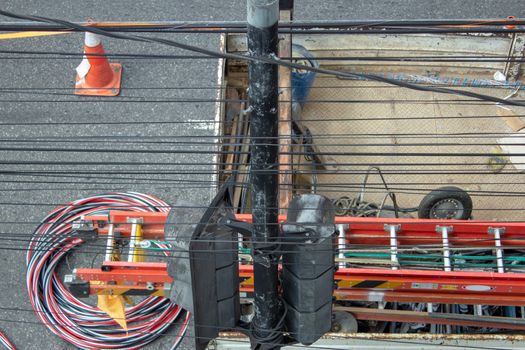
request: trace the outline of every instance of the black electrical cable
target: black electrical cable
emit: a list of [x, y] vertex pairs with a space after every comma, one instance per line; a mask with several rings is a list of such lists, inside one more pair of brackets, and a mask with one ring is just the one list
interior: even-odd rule
[[[0, 99], [1, 103], [219, 103], [217, 102], [226, 103], [248, 102], [245, 100], [237, 100], [206, 98], [182, 98], [148, 99], [148, 97], [125, 96], [121, 96], [122, 99], [114, 100], [110, 100], [101, 98], [88, 100], [84, 99], [80, 100], [76, 99], [68, 99], [64, 100], [54, 99]], [[368, 100], [364, 99], [356, 100], [347, 99], [329, 100], [316, 100], [308, 99], [304, 101], [308, 103], [329, 104], [395, 104], [418, 105], [438, 105], [442, 104], [451, 105], [478, 106], [494, 105], [493, 101], [504, 104], [494, 97], [495, 100], [480, 101], [476, 100], [464, 100], [452, 99], [448, 100], [444, 99], [436, 100], [435, 99], [429, 100]], [[524, 100], [502, 100], [513, 102], [508, 104], [519, 106], [525, 106]], [[50, 93], [34, 93], [37, 95], [65, 95], [73, 97], [77, 95], [73, 94], [65, 94], [48, 92]], [[26, 93], [16, 93], [23, 95]], [[285, 104], [294, 102], [284, 102]], [[471, 93], [466, 90], [465, 93]]]
[[[223, 175], [224, 171], [220, 170], [214, 171], [195, 171], [191, 170], [171, 171], [163, 171], [159, 170], [155, 171], [120, 171], [108, 170], [104, 171], [100, 170], [87, 171], [74, 169], [74, 173], [80, 174], [73, 177], [87, 178], [94, 174], [133, 175], [185, 175], [189, 176], [196, 175]], [[484, 171], [478, 170], [467, 171], [463, 170], [452, 170], [448, 171], [440, 169], [431, 169], [417, 170], [403, 168], [399, 169], [390, 169], [383, 172], [384, 174], [393, 175], [401, 175], [406, 176], [451, 174], [460, 175], [481, 175], [485, 174], [492, 175], [496, 175], [494, 171], [490, 169]], [[64, 170], [60, 171], [33, 171], [20, 170], [16, 171], [0, 171], [0, 175], [23, 176], [42, 176], [65, 177], [71, 173], [71, 170], [67, 171]], [[342, 170], [335, 172], [330, 170], [326, 171], [322, 170], [313, 170], [305, 169], [300, 172], [306, 175], [312, 174], [321, 175], [361, 175], [366, 174], [366, 169], [346, 170]], [[508, 171], [502, 170], [497, 172], [497, 175], [518, 175], [522, 174], [520, 170], [512, 171]], [[248, 175], [249, 171], [243, 171], [235, 170], [236, 175]], [[280, 171], [281, 174], [293, 173], [290, 171]], [[146, 180], [149, 178], [135, 178], [138, 180]], [[162, 181], [170, 180], [163, 178], [158, 178]], [[84, 173], [85, 176], [79, 175]]]
[[[374, 61], [417, 62], [499, 62], [506, 63], [515, 62], [520, 63], [525, 61], [523, 57], [519, 56], [487, 55], [481, 55], [477, 56], [471, 55], [455, 55], [439, 56], [424, 55], [420, 56], [325, 56], [316, 56], [316, 59], [322, 61]], [[0, 54], [10, 55], [15, 54], [26, 56], [0, 56], [0, 59], [10, 60], [27, 59], [75, 59], [79, 57], [83, 57], [85, 53], [50, 51], [42, 51], [0, 50]], [[198, 55], [163, 55], [132, 53], [107, 53], [103, 54], [90, 54], [94, 57], [100, 56], [109, 58], [134, 59], [188, 59], [192, 60], [203, 59], [218, 59], [214, 57]], [[299, 58], [297, 57], [288, 57], [282, 56], [281, 60], [291, 60]], [[500, 83], [494, 86], [501, 86], [505, 84]]]
[[[511, 134], [504, 132], [484, 132], [480, 133], [472, 132], [467, 132], [463, 133], [372, 133], [334, 133], [330, 134], [318, 133], [311, 135], [315, 139], [349, 139], [350, 137], [359, 139], [363, 138], [367, 139], [372, 138], [389, 138], [393, 137], [406, 138], [453, 138], [479, 138], [507, 136], [511, 138], [515, 138], [520, 137], [518, 133]], [[75, 138], [79, 140], [88, 139], [130, 139], [134, 138], [147, 139], [186, 139], [190, 138], [201, 139], [242, 139], [240, 140], [252, 139], [245, 135], [175, 135], [171, 134], [163, 136], [159, 135], [103, 135], [99, 134], [88, 136], [84, 133], [80, 135], [62, 136], [39, 136], [43, 139], [70, 139]], [[289, 140], [290, 136], [279, 136], [275, 137], [263, 138], [271, 140]], [[15, 126], [28, 125], [34, 124], [14, 124]], [[36, 123], [39, 126], [45, 124]], [[38, 136], [33, 139], [38, 140]], [[0, 124], [1, 125], [11, 125], [9, 124]]]
[[[159, 145], [188, 146], [209, 148], [209, 146], [219, 146], [223, 147], [238, 146], [243, 146], [244, 142], [223, 142], [219, 143], [210, 141], [140, 141], [134, 142], [131, 137], [129, 140], [119, 139], [113, 141], [110, 137], [107, 141], [98, 139], [94, 140], [84, 139], [75, 140], [71, 139], [27, 139], [19, 138], [12, 140], [5, 140], [0, 139], [0, 144], [4, 144], [8, 145], [13, 144], [28, 146], [38, 144], [46, 145], [50, 143], [57, 145], [62, 144], [88, 145], [93, 144], [112, 144], [125, 145], [129, 144], [136, 145]], [[387, 143], [338, 143], [334, 142], [328, 143], [322, 143], [316, 142], [315, 145], [319, 147], [357, 148], [368, 148], [387, 147], [392, 148], [415, 147], [433, 147], [448, 148], [458, 146], [462, 147], [465, 146], [473, 147], [484, 146], [520, 146], [524, 143], [506, 141], [502, 140], [499, 142], [446, 142], [440, 140], [437, 142]], [[181, 162], [175, 163], [160, 163], [144, 162], [143, 165], [213, 165], [210, 163]], [[88, 161], [85, 164], [79, 161], [73, 163], [79, 165], [109, 164], [112, 165], [133, 165], [133, 163], [125, 162], [114, 162], [104, 163]], [[238, 151], [219, 151], [222, 155], [235, 154], [242, 154]], [[223, 165], [240, 164], [235, 162], [216, 162], [215, 165]], [[12, 161], [6, 160], [4, 164], [23, 164], [24, 161]], [[60, 161], [39, 161], [43, 164], [60, 164]], [[324, 162], [325, 165], [344, 165], [345, 163], [332, 164], [328, 162]], [[266, 145], [270, 146], [274, 143], [259, 143], [259, 145]], [[115, 148], [115, 152], [119, 152], [120, 148]], [[469, 163], [460, 163], [462, 164], [469, 165]], [[281, 162], [280, 164], [288, 165]]]
[[[112, 182], [108, 181], [104, 182], [78, 181], [52, 181], [30, 180], [20, 180], [0, 180], [0, 183], [9, 184], [43, 184], [88, 185], [109, 185], [113, 186], [118, 185], [142, 185], [147, 186], [156, 185], [160, 185], [177, 188], [191, 188], [199, 184], [205, 188], [217, 188], [217, 183], [211, 180], [185, 180], [163, 179], [159, 179], [160, 182], [135, 182], [131, 181], [127, 182]], [[353, 182], [328, 182], [326, 183], [318, 182], [317, 185], [323, 188], [336, 188], [343, 189], [347, 186], [356, 186], [362, 184], [359, 182]], [[389, 181], [389, 185], [411, 185], [415, 186], [430, 185], [446, 185], [450, 183], [445, 181], [437, 182], [426, 181], [420, 182], [395, 182]], [[460, 182], [454, 182], [455, 185], [505, 185], [509, 182], [495, 182], [491, 181], [481, 182]], [[308, 186], [289, 183], [283, 183], [279, 186], [305, 188], [310, 188]], [[235, 185], [239, 187], [247, 188], [249, 186], [248, 182], [237, 181]], [[525, 182], [516, 181], [511, 183], [515, 185], [525, 185]], [[368, 182], [369, 186], [374, 186], [381, 185], [381, 183]], [[93, 177], [95, 180], [99, 177]], [[107, 177], [101, 177], [102, 179]], [[112, 176], [110, 179], [114, 179]]]
[[[310, 123], [323, 122], [333, 122], [337, 121], [344, 122], [375, 121], [408, 120], [437, 120], [460, 119], [468, 120], [471, 119], [496, 119], [502, 117], [498, 115], [465, 115], [463, 116], [427, 116], [405, 117], [386, 117], [382, 116], [370, 117], [351, 117], [345, 118], [325, 117], [304, 117], [304, 122]], [[210, 120], [203, 119], [204, 120], [175, 121], [155, 121], [151, 124], [208, 124], [212, 126], [221, 122]], [[77, 122], [62, 122], [43, 123], [34, 122], [30, 123], [0, 123], [0, 125], [16, 125], [20, 126], [29, 125], [81, 125], [87, 125], [87, 123]], [[248, 138], [248, 136], [224, 135], [218, 135], [214, 138]], [[129, 122], [115, 122], [105, 123], [111, 125], [131, 124], [135, 123], [131, 121]], [[507, 135], [510, 137], [516, 137], [516, 135], [501, 133], [501, 135]], [[515, 114], [514, 117], [524, 117], [525, 115], [519, 114]], [[249, 122], [240, 122], [240, 125], [249, 124]], [[154, 136], [157, 138], [166, 138], [163, 136]], [[341, 134], [336, 134], [332, 136], [341, 136]], [[317, 134], [312, 136], [317, 139]], [[352, 134], [348, 134], [348, 136], [355, 136]], [[283, 122], [290, 121], [285, 119]], [[209, 138], [212, 136], [208, 135], [206, 136]], [[439, 136], [437, 133], [434, 137]], [[285, 137], [280, 137], [281, 139]]]
[[[186, 150], [164, 149], [129, 149], [89, 148], [70, 148], [48, 147], [0, 147], [0, 151], [21, 152], [53, 152], [76, 153], [127, 153], [160, 154], [225, 154], [221, 151], [209, 150]], [[355, 152], [335, 152], [316, 152], [316, 156], [324, 156], [339, 157], [344, 156], [365, 157], [377, 157], [381, 156], [386, 157], [490, 157], [495, 155], [492, 153], [484, 153], [478, 152], [474, 153], [456, 152], [449, 153], [443, 152]], [[280, 152], [284, 155], [311, 155], [311, 152], [299, 151], [294, 151], [290, 152]], [[501, 153], [500, 156], [525, 156], [525, 153], [513, 153], [511, 154]], [[236, 154], [249, 154], [249, 152], [244, 152], [240, 151]], [[439, 144], [433, 144], [433, 146], [439, 146]]]
[[301, 69], [318, 73], [350, 78], [356, 77], [379, 82], [400, 86], [419, 91], [428, 91], [447, 94], [459, 95], [481, 100], [516, 106], [525, 106], [525, 103], [511, 100], [507, 100], [491, 96], [465, 91], [443, 88], [428, 87], [410, 83], [397, 81], [392, 79], [370, 74], [348, 73], [318, 68], [310, 66], [288, 62], [274, 58], [258, 57], [227, 53], [223, 53], [201, 48], [171, 40], [160, 38], [154, 38], [129, 34], [119, 34], [106, 31], [96, 27], [79, 25], [68, 21], [37, 16], [29, 16], [17, 14], [6, 11], [0, 10], [0, 15], [8, 17], [39, 22], [63, 25], [69, 28], [101, 35], [118, 39], [125, 39], [134, 41], [156, 43], [174, 47], [214, 57], [228, 59], [235, 59], [281, 65], [290, 68]]
[[[459, 19], [450, 18], [448, 19], [414, 19], [392, 20], [318, 20], [314, 21], [296, 20], [289, 22], [279, 22], [279, 28], [319, 28], [378, 27], [389, 26], [396, 27], [400, 26], [405, 27], [436, 26], [492, 26], [515, 25], [525, 25], [525, 19], [517, 18], [507, 18], [467, 19], [463, 18]], [[247, 25], [247, 21], [169, 21], [135, 22], [106, 21], [99, 23], [97, 25], [109, 31], [130, 30], [135, 30], [145, 28], [161, 29], [166, 28], [188, 28], [195, 29], [218, 28], [239, 28], [244, 29]], [[67, 26], [63, 26], [54, 24], [36, 24], [33, 22], [4, 22], [0, 24], [0, 30], [7, 31], [52, 31], [75, 30]], [[93, 23], [83, 23], [91, 25]]]
[[[151, 90], [155, 91], [160, 90], [216, 90], [220, 91], [231, 89], [238, 89], [245, 90], [245, 87], [239, 86], [168, 86], [137, 86], [133, 87], [121, 87], [122, 90]], [[372, 85], [361, 79], [343, 79], [354, 82], [362, 82], [366, 85], [333, 85], [313, 86], [309, 88], [312, 90], [335, 89], [399, 89], [404, 87], [392, 85]], [[493, 88], [507, 90], [517, 89], [521, 90], [525, 89], [519, 82], [515, 83], [507, 84], [499, 82], [487, 81], [487, 84], [479, 85], [457, 85], [456, 88]], [[0, 92], [6, 90], [12, 91], [51, 90], [65, 90], [70, 91], [71, 87], [45, 86], [29, 86], [25, 87], [15, 86], [10, 87], [6, 86], [0, 88]], [[440, 83], [436, 82], [420, 82], [425, 85], [433, 87], [454, 86], [454, 84], [444, 82]], [[289, 86], [279, 86], [280, 89], [285, 89], [290, 88]], [[426, 77], [431, 79], [433, 77]], [[108, 56], [109, 54], [103, 55]]]
[[[60, 170], [64, 171], [68, 170], [72, 171], [76, 171], [78, 166], [92, 167], [93, 166], [106, 166], [110, 165], [121, 166], [130, 166], [133, 170], [138, 165], [150, 166], [157, 165], [162, 165], [168, 167], [207, 166], [234, 166], [243, 165], [246, 163], [236, 162], [179, 162], [175, 163], [171, 162], [122, 162], [107, 160], [109, 161], [40, 161], [28, 160], [20, 161], [0, 161], [0, 165], [39, 166], [53, 165], [56, 171], [58, 166], [64, 167]], [[329, 167], [338, 167], [332, 172], [336, 174], [345, 167], [357, 167], [380, 166], [390, 170], [395, 170], [401, 167], [410, 167], [416, 169], [421, 169], [418, 167], [427, 167], [431, 166], [438, 167], [450, 167], [455, 166], [473, 169], [476, 166], [481, 166], [480, 170], [487, 169], [488, 162], [443, 162], [439, 163], [431, 162], [412, 162], [408, 163], [396, 162], [355, 162], [324, 162], [322, 166]], [[296, 163], [288, 163], [280, 162], [280, 166], [294, 165]], [[524, 165], [525, 162], [512, 162], [513, 165]], [[231, 170], [224, 170], [222, 169], [218, 172], [225, 173], [231, 173]], [[429, 144], [428, 146], [434, 147], [442, 145]], [[31, 171], [37, 171], [37, 167], [32, 167]], [[165, 168], [159, 168], [159, 171], [169, 170]], [[75, 168], [66, 168], [64, 166], [75, 166]], [[147, 169], [151, 171], [157, 170], [154, 168]], [[45, 171], [46, 167], [42, 167], [41, 171]], [[22, 167], [17, 171], [24, 171]], [[457, 145], [462, 147], [462, 144]], [[175, 169], [168, 169], [174, 171]]]
[[[481, 33], [485, 32], [498, 33], [519, 33], [524, 29], [520, 26], [524, 20], [516, 19], [494, 20], [482, 22], [473, 20], [469, 23], [457, 24], [451, 23], [461, 23], [461, 20], [447, 22], [443, 21], [439, 24], [434, 21], [396, 21], [384, 21], [350, 22], [341, 21], [335, 22], [322, 21], [308, 22], [301, 22], [297, 21], [279, 24], [279, 32], [283, 34], [321, 34], [325, 33], [334, 34], [399, 33], [433, 33], [437, 32], [458, 33]], [[98, 24], [98, 28], [111, 32], [168, 33], [246, 33], [246, 25], [241, 22], [211, 22], [195, 22], [191, 23], [179, 22], [161, 23], [157, 22], [143, 23], [110, 23], [106, 22]], [[79, 28], [73, 28], [60, 22], [56, 25], [50, 24], [44, 25], [9, 23], [0, 24], [0, 30], [13, 31], [79, 31]], [[10, 16], [19, 19], [28, 19], [28, 16], [16, 16]]]

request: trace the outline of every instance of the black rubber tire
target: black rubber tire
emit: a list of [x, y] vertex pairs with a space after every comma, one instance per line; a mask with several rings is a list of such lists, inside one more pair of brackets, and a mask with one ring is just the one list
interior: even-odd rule
[[455, 220], [467, 220], [471, 218], [473, 205], [472, 200], [468, 193], [462, 189], [454, 186], [445, 186], [432, 191], [423, 198], [420, 204], [417, 217], [425, 219], [445, 219], [433, 216], [431, 212], [433, 207], [438, 203], [448, 199], [454, 200], [461, 203], [463, 207], [463, 211], [459, 217], [451, 218]]

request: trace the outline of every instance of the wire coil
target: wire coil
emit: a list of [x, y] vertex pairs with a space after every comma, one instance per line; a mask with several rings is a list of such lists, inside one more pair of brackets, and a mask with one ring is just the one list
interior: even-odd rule
[[15, 347], [10, 341], [5, 334], [1, 331], [0, 332], [0, 345], [2, 345], [5, 349], [9, 350], [13, 350], [17, 349]]
[[70, 293], [59, 278], [57, 269], [62, 259], [76, 247], [84, 243], [72, 229], [72, 223], [83, 216], [107, 214], [108, 210], [114, 209], [141, 212], [168, 212], [170, 207], [164, 202], [149, 195], [132, 192], [125, 193], [111, 193], [81, 199], [55, 209], [48, 215], [36, 229], [30, 242], [26, 258], [27, 270], [27, 288], [31, 304], [39, 319], [45, 324], [47, 328], [64, 340], [81, 349], [137, 349], [153, 341], [162, 335], [183, 315], [184, 318], [171, 349], [175, 349], [180, 343], [187, 329], [190, 314], [168, 299], [159, 297], [150, 297], [134, 306], [126, 308], [126, 319], [129, 324], [128, 332], [117, 326], [116, 322], [104, 312], [79, 300]]

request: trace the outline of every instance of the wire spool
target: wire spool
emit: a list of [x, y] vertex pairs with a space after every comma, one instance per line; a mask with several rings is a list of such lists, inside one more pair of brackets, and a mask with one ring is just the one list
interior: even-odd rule
[[72, 223], [87, 215], [100, 215], [107, 214], [109, 210], [144, 212], [168, 212], [170, 208], [165, 202], [148, 195], [132, 192], [126, 193], [111, 193], [81, 199], [55, 209], [37, 227], [29, 244], [26, 260], [27, 268], [27, 288], [31, 304], [39, 319], [45, 324], [47, 328], [64, 340], [81, 349], [138, 349], [163, 335], [180, 317], [184, 317], [171, 348], [177, 348], [187, 328], [190, 314], [168, 299], [159, 297], [150, 297], [131, 307], [126, 308], [127, 332], [118, 326], [116, 322], [104, 312], [74, 297], [67, 289], [59, 278], [57, 269], [62, 259], [75, 248], [85, 243], [72, 229]]

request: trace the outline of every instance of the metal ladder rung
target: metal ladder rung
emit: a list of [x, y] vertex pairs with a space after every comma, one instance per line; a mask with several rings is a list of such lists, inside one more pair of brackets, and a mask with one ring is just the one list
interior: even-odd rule
[[[339, 224], [337, 225], [338, 237], [338, 251], [339, 249], [338, 257], [341, 259], [345, 259], [345, 255], [344, 253], [346, 249], [346, 232], [349, 228], [349, 224]], [[341, 268], [345, 268], [347, 263], [343, 260], [337, 265]]]
[[489, 227], [488, 230], [489, 235], [493, 235], [494, 236], [495, 248], [496, 256], [497, 272], [499, 273], [503, 273], [505, 272], [505, 268], [503, 255], [503, 251], [501, 239], [502, 234], [505, 232], [505, 228], [499, 228]]
[[390, 238], [390, 258], [392, 265], [392, 270], [398, 270], [399, 268], [398, 249], [398, 242], [397, 235], [399, 231], [400, 233], [401, 227], [399, 224], [395, 225], [385, 224], [384, 226], [385, 232], [386, 230], [389, 234]]
[[451, 226], [441, 226], [437, 225], [436, 228], [436, 232], [441, 233], [442, 237], [443, 253], [443, 261], [444, 271], [448, 272], [452, 271], [452, 267], [451, 262], [450, 255], [449, 234], [453, 232], [453, 227]]

